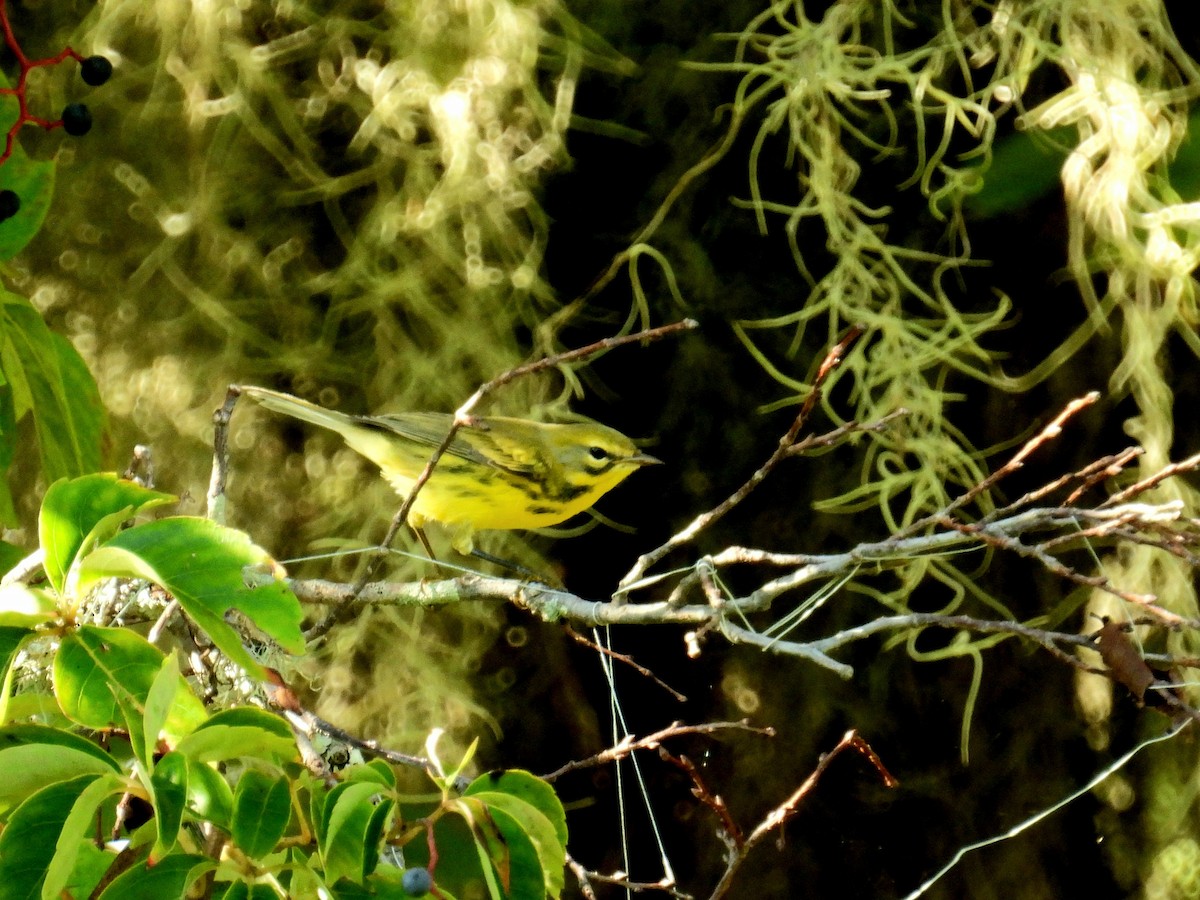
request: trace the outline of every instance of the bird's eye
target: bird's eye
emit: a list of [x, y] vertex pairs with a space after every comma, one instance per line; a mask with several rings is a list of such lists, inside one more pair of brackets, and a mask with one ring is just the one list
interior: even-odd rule
[[605, 448], [595, 445], [588, 447], [587, 453], [590, 458], [591, 459], [599, 462], [608, 460], [610, 456], [609, 452]]

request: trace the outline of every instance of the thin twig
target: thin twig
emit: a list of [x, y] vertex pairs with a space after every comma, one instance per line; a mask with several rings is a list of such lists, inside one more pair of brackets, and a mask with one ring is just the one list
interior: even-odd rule
[[1180, 462], [1168, 464], [1157, 472], [1115, 494], [1102, 503], [1102, 507], [1122, 504], [1156, 486], [1163, 481], [1180, 473], [1193, 470], [1200, 466], [1200, 454], [1196, 454]]
[[678, 702], [683, 703], [687, 702], [687, 697], [683, 694], [669, 685], [646, 667], [638, 663], [630, 656], [613, 650], [596, 643], [567, 625], [565, 629], [567, 635], [577, 642], [600, 654], [607, 656], [630, 667], [644, 677], [652, 681], [671, 695]]
[[634, 566], [620, 581], [614, 599], [623, 599], [633, 585], [642, 579], [649, 568], [657, 563], [675, 549], [691, 541], [702, 531], [717, 521], [743, 501], [771, 472], [781, 461], [791, 455], [790, 448], [796, 444], [800, 432], [806, 424], [821, 395], [821, 386], [865, 330], [860, 326], [853, 326], [845, 336], [828, 352], [816, 374], [810, 391], [787, 432], [781, 437], [775, 450], [765, 463], [757, 469], [743, 485], [716, 507], [700, 515], [660, 546], [639, 557]]
[[1045, 444], [1059, 436], [1066, 421], [1081, 411], [1096, 403], [1100, 397], [1099, 392], [1093, 391], [1082, 397], [1072, 400], [1037, 434], [1025, 443], [1009, 460], [940, 510], [915, 522], [901, 533], [908, 534], [916, 533], [928, 527], [931, 523], [943, 521], [995, 486], [998, 482], [1022, 467], [1026, 459]]
[[822, 776], [836, 758], [844, 751], [854, 749], [863, 754], [876, 770], [887, 787], [895, 787], [898, 783], [888, 772], [872, 749], [854, 730], [849, 730], [833, 749], [821, 755], [816, 766], [808, 777], [786, 800], [768, 813], [728, 858], [725, 871], [710, 896], [710, 900], [717, 900], [729, 894], [735, 877], [751, 851], [772, 832], [783, 827], [798, 811], [802, 802], [811, 794]]
[[224, 524], [226, 517], [226, 492], [229, 470], [229, 427], [234, 407], [241, 392], [237, 385], [229, 385], [224, 403], [213, 414], [214, 435], [213, 440], [213, 465], [207, 497], [206, 517], [219, 524]]
[[656, 749], [666, 740], [686, 735], [711, 735], [719, 731], [738, 730], [769, 737], [776, 735], [774, 729], [769, 727], [763, 728], [752, 726], [745, 720], [737, 722], [712, 722], [695, 725], [686, 725], [679, 721], [675, 721], [663, 729], [639, 738], [629, 734], [616, 745], [585, 759], [571, 761], [551, 772], [540, 777], [550, 783], [573, 771], [605, 765], [627, 757], [636, 750]]

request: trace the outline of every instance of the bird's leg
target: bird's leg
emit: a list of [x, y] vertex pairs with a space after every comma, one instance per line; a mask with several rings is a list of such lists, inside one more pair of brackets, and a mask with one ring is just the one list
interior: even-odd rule
[[430, 560], [437, 562], [437, 558], [433, 551], [425, 533], [422, 527], [408, 523], [408, 527], [419, 540]]
[[557, 578], [537, 572], [517, 562], [492, 555], [476, 548], [472, 548], [469, 555], [517, 573], [532, 582], [547, 586], [561, 589], [563, 586]]

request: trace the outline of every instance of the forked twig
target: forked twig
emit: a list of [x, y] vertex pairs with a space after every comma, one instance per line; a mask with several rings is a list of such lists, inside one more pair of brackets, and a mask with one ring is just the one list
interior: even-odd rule
[[805, 781], [783, 802], [769, 812], [742, 842], [734, 843], [730, 837], [726, 837], [726, 843], [729, 850], [725, 871], [710, 896], [710, 900], [717, 900], [729, 894], [735, 877], [753, 848], [774, 831], [780, 828], [798, 812], [801, 804], [814, 790], [821, 777], [833, 762], [842, 752], [852, 749], [862, 754], [876, 770], [886, 787], [893, 788], [899, 783], [887, 770], [867, 742], [852, 730], [846, 732], [836, 746], [826, 753], [822, 754], [816, 766]]
[[630, 571], [622, 578], [614, 595], [615, 600], [623, 598], [635, 583], [641, 580], [649, 568], [660, 561], [675, 549], [691, 541], [702, 531], [720, 519], [743, 501], [772, 471], [784, 459], [794, 453], [792, 449], [820, 398], [823, 383], [842, 361], [845, 355], [864, 332], [865, 328], [856, 325], [828, 352], [814, 378], [812, 388], [788, 430], [779, 440], [777, 448], [763, 465], [758, 468], [743, 485], [716, 507], [700, 515], [660, 546], [640, 556]]

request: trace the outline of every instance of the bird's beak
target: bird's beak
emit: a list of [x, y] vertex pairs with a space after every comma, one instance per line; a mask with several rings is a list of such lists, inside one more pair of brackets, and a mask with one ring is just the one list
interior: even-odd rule
[[639, 453], [626, 458], [624, 461], [629, 464], [637, 466], [662, 465], [663, 461], [651, 455]]

